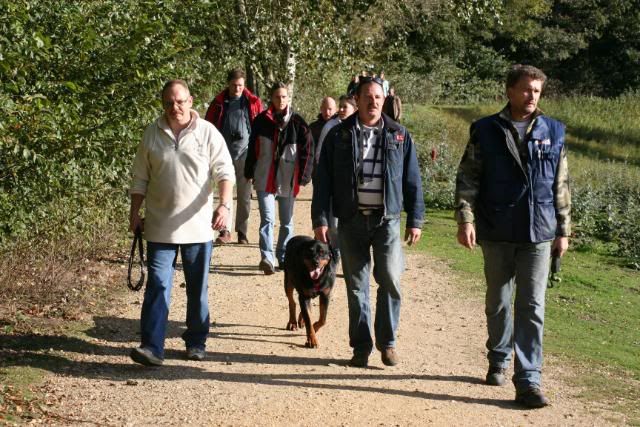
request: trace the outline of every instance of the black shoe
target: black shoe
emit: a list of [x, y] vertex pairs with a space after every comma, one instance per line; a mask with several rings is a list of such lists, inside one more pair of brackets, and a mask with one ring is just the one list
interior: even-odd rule
[[264, 259], [260, 261], [258, 268], [266, 275], [271, 275], [275, 273], [275, 269], [273, 265], [273, 264], [266, 259]]
[[395, 348], [391, 347], [387, 347], [381, 351], [381, 359], [383, 364], [387, 366], [394, 366], [398, 364], [399, 362], [399, 358], [396, 351], [395, 352]]
[[186, 351], [186, 358], [189, 360], [198, 361], [203, 361], [206, 355], [205, 350], [197, 347], [189, 347]]
[[249, 244], [249, 242], [246, 235], [244, 233], [240, 232], [238, 232], [238, 244]]
[[364, 368], [368, 366], [368, 362], [369, 354], [365, 353], [355, 353], [349, 362], [349, 366], [355, 367], [359, 367]]
[[161, 366], [163, 363], [163, 359], [157, 357], [153, 354], [151, 350], [141, 347], [132, 349], [130, 353], [130, 358], [135, 362], [147, 366]]
[[486, 384], [493, 386], [502, 386], [505, 384], [506, 380], [505, 376], [506, 370], [505, 368], [490, 366], [488, 371], [486, 375]]
[[524, 406], [527, 408], [541, 408], [549, 405], [550, 403], [548, 399], [544, 396], [542, 392], [537, 386], [532, 386], [527, 389], [520, 391], [516, 392], [515, 402]]

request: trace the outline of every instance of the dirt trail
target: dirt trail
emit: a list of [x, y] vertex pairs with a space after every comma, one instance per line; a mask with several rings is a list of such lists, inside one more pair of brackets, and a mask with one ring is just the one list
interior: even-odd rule
[[[319, 332], [320, 349], [306, 349], [303, 331], [286, 332], [287, 308], [281, 273], [266, 277], [256, 269], [259, 259], [257, 237], [258, 210], [254, 200], [248, 246], [230, 245], [215, 249], [210, 280], [210, 300], [213, 325], [208, 344], [208, 358], [202, 362], [183, 361], [183, 344], [180, 335], [184, 327], [185, 299], [181, 272], [176, 277], [170, 316], [165, 365], [160, 368], [146, 368], [132, 363], [128, 357], [129, 349], [138, 344], [138, 323], [142, 293], [129, 293], [119, 311], [97, 319], [88, 339], [63, 354], [75, 363], [51, 377], [45, 386], [61, 424], [138, 425], [333, 425], [356, 426], [385, 425], [604, 425], [623, 422], [622, 417], [576, 400], [579, 391], [560, 380], [567, 374], [549, 357], [545, 362], [544, 387], [553, 405], [540, 410], [524, 411], [513, 405], [513, 386], [489, 387], [482, 384], [486, 368], [483, 300], [460, 292], [446, 266], [422, 254], [408, 253], [403, 281], [403, 301], [398, 346], [401, 364], [392, 368], [382, 366], [378, 353], [373, 353], [368, 370], [345, 366], [351, 352], [348, 345], [346, 296], [342, 277], [336, 284], [327, 326]], [[310, 234], [310, 189], [303, 190], [296, 204], [295, 224], [297, 234]]]

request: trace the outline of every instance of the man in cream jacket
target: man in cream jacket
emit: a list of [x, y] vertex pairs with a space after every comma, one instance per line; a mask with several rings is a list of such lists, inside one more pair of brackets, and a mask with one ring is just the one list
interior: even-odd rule
[[[142, 229], [147, 243], [148, 277], [141, 314], [141, 346], [133, 349], [130, 355], [135, 362], [150, 366], [162, 365], [164, 358], [164, 344], [176, 258], [180, 249], [186, 283], [187, 301], [186, 330], [182, 336], [186, 346], [186, 357], [191, 360], [203, 360], [205, 356], [205, 342], [209, 331], [208, 286], [209, 267], [212, 250], [213, 230], [222, 230], [229, 214], [235, 175], [232, 161], [224, 139], [212, 124], [200, 118], [197, 112], [191, 109], [193, 100], [186, 83], [181, 80], [171, 80], [164, 85], [162, 92], [163, 115], [146, 129], [142, 141], [138, 147], [132, 169], [130, 230]], [[218, 186], [219, 202], [214, 208], [213, 193], [214, 183]], [[145, 201], [145, 222], [141, 221], [140, 210]]]

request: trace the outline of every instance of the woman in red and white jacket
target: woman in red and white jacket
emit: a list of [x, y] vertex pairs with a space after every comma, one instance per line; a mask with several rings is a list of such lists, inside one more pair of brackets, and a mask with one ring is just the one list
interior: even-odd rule
[[[313, 165], [313, 140], [308, 126], [303, 118], [291, 110], [288, 88], [286, 84], [278, 82], [271, 88], [271, 102], [268, 109], [257, 116], [252, 127], [244, 173], [245, 178], [252, 180], [258, 197], [260, 216], [259, 242], [261, 257], [259, 268], [266, 274], [274, 274], [276, 261], [282, 267], [287, 242], [294, 235], [293, 218], [294, 202], [300, 187], [310, 183]], [[275, 214], [277, 200], [280, 225], [275, 253], [273, 249]]]

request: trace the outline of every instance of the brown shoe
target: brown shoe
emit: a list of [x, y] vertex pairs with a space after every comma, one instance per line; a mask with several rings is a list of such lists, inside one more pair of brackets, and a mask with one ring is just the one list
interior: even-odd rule
[[226, 230], [221, 230], [218, 236], [215, 241], [216, 244], [227, 244], [231, 242], [231, 234], [228, 230], [224, 229]]
[[516, 392], [515, 402], [527, 408], [535, 409], [536, 408], [541, 408], [549, 405], [550, 403], [548, 399], [544, 395], [540, 389], [536, 386], [532, 386], [527, 389]]
[[241, 232], [238, 232], [238, 244], [249, 244], [249, 242], [245, 234]]
[[391, 347], [387, 347], [381, 351], [381, 359], [384, 365], [389, 366], [394, 366], [398, 364], [399, 362], [399, 358], [396, 351], [395, 352], [395, 348]]

